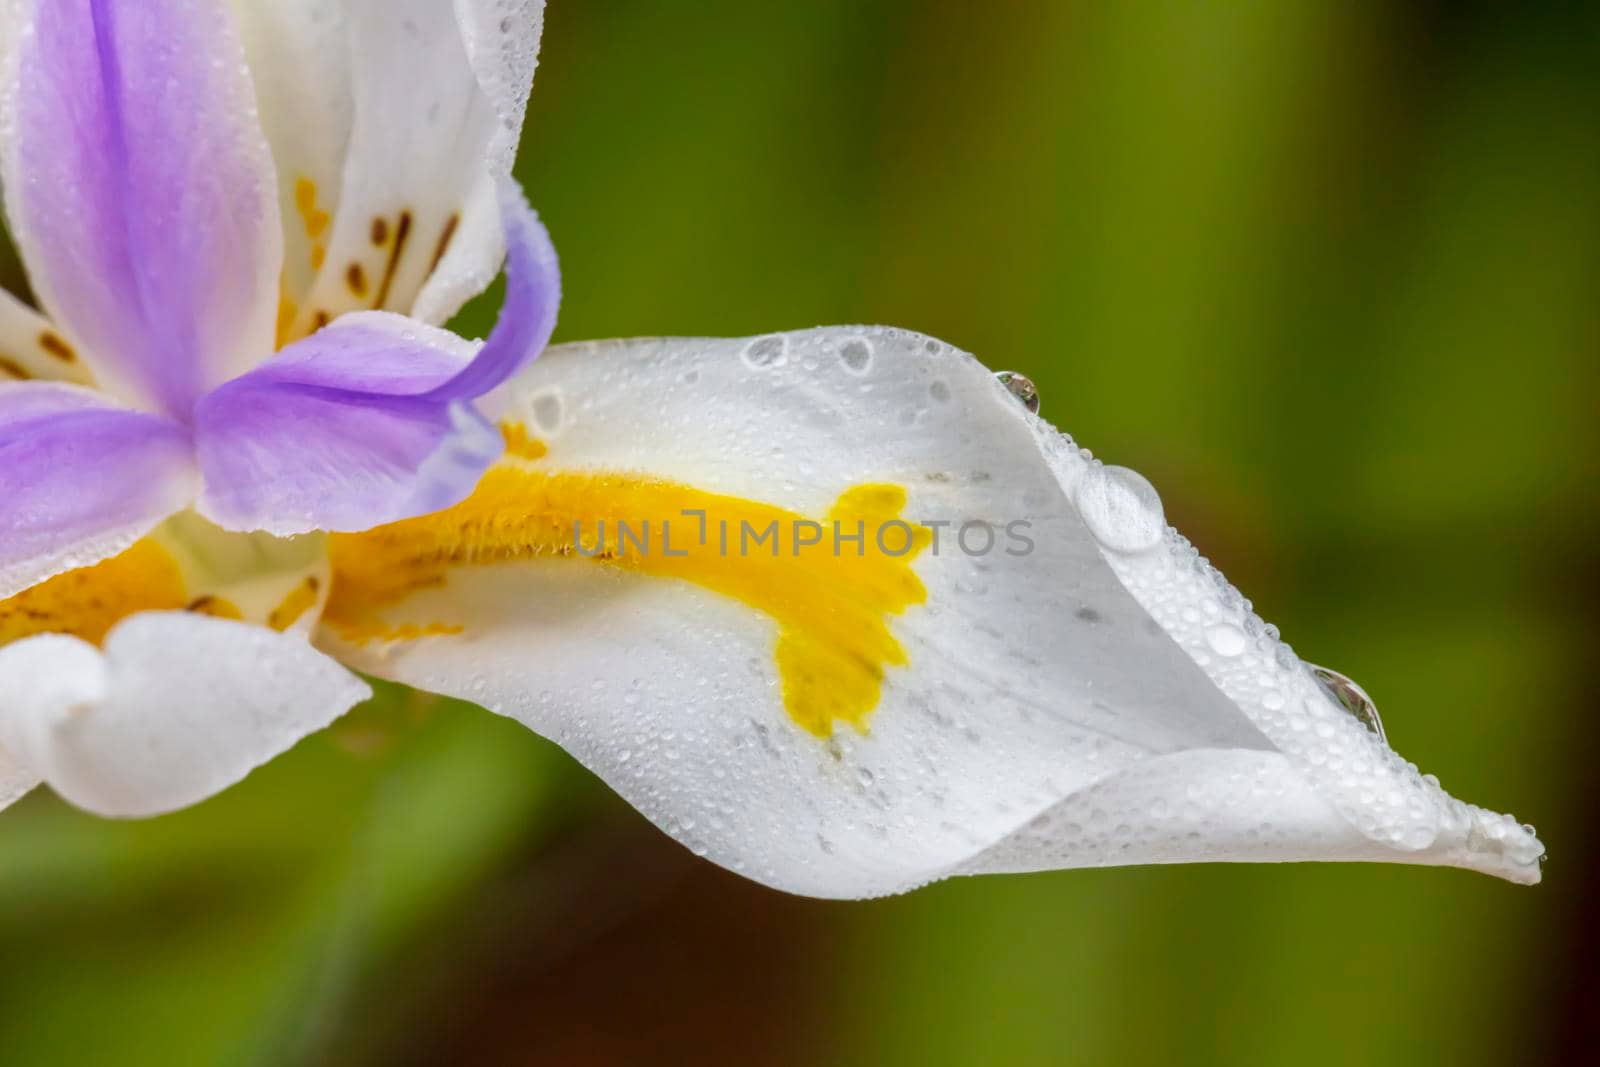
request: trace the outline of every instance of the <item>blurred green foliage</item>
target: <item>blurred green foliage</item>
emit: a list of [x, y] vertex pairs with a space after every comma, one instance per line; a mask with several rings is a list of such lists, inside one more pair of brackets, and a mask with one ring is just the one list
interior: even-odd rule
[[[394, 690], [211, 803], [152, 823], [100, 823], [37, 794], [0, 821], [0, 1059], [9, 1064], [527, 1062], [1459, 1064], [1574, 1059], [1596, 1039], [1599, 856], [1584, 825], [1598, 745], [1592, 705], [1600, 412], [1600, 23], [1577, 7], [1300, 2], [1225, 5], [704, 0], [698, 4], [553, 2], [520, 171], [561, 247], [567, 292], [559, 337], [753, 333], [831, 322], [888, 322], [932, 333], [1039, 381], [1046, 417], [1162, 487], [1168, 512], [1309, 658], [1350, 672], [1379, 700], [1392, 742], [1460, 795], [1536, 819], [1553, 854], [1543, 886], [1527, 891], [1462, 872], [1375, 866], [1145, 868], [956, 881], [893, 900], [838, 905], [785, 898], [691, 859], [548, 744], [503, 719]], [[462, 326], [482, 330], [493, 308], [477, 304]]]

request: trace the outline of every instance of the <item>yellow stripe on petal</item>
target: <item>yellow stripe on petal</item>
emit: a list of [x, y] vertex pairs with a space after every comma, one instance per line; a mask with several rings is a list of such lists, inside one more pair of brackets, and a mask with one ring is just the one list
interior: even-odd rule
[[280, 632], [288, 629], [316, 604], [319, 587], [319, 582], [315, 576], [307, 576], [291, 590], [269, 614], [267, 622], [270, 628]]
[[149, 539], [137, 542], [119, 555], [90, 566], [66, 572], [0, 602], [0, 645], [42, 633], [64, 633], [98, 644], [117, 621], [140, 610], [181, 610], [189, 603], [179, 565], [165, 549]]
[[734, 599], [774, 619], [778, 628], [775, 657], [787, 712], [796, 723], [818, 737], [829, 737], [836, 719], [863, 730], [881, 695], [886, 667], [908, 665], [907, 653], [890, 631], [887, 617], [926, 600], [926, 590], [910, 564], [931, 540], [930, 530], [900, 520], [907, 494], [899, 485], [867, 484], [846, 489], [825, 519], [813, 520], [771, 504], [703, 490], [641, 474], [545, 470], [526, 462], [544, 454], [519, 430], [506, 429], [508, 452], [519, 460], [492, 467], [470, 498], [447, 510], [366, 531], [331, 537], [334, 581], [324, 619], [345, 642], [361, 644], [460, 629], [459, 619], [395, 620], [391, 617], [411, 592], [447, 585], [451, 568], [554, 558], [687, 582]]
[[294, 628], [309, 630], [320, 616], [321, 602], [328, 584], [325, 542], [322, 537], [287, 539], [222, 531], [192, 513], [180, 513], [116, 556], [90, 566], [67, 571], [0, 602], [0, 645], [44, 633], [61, 633], [99, 644], [111, 628], [128, 616], [147, 611], [183, 611], [283, 630]]

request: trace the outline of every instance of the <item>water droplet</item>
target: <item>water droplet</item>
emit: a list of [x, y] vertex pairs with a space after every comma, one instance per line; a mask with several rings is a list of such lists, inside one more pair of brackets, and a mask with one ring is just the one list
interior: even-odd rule
[[1019, 373], [1011, 371], [1001, 371], [994, 374], [997, 380], [1032, 413], [1038, 413], [1041, 406], [1040, 395], [1034, 382], [1029, 378]]
[[564, 416], [562, 399], [559, 393], [546, 391], [539, 394], [532, 398], [531, 407], [532, 418], [538, 431], [544, 434], [553, 436], [559, 432], [562, 426]]
[[1081, 516], [1097, 540], [1112, 550], [1127, 553], [1143, 552], [1155, 546], [1161, 539], [1165, 526], [1164, 512], [1159, 495], [1152, 485], [1134, 470], [1116, 466], [1093, 466], [1083, 473], [1075, 488], [1074, 501]]
[[754, 340], [743, 350], [742, 357], [745, 363], [752, 368], [759, 369], [776, 366], [782, 366], [786, 360], [788, 339], [780, 335], [768, 335]]
[[1327, 668], [1306, 663], [1309, 671], [1332, 701], [1375, 734], [1379, 740], [1386, 742], [1386, 736], [1376, 705], [1359, 686], [1346, 676]]
[[1206, 636], [1208, 644], [1219, 656], [1232, 657], [1243, 653], [1248, 646], [1248, 642], [1244, 634], [1234, 626], [1227, 624], [1217, 624], [1208, 630]]
[[839, 357], [846, 370], [855, 375], [865, 375], [871, 367], [873, 357], [872, 346], [866, 341], [858, 338], [844, 343], [839, 350]]

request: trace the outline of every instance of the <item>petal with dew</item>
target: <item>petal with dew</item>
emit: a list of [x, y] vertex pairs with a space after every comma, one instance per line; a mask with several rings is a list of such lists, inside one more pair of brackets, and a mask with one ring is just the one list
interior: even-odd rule
[[381, 0], [291, 0], [282, 4], [240, 4], [246, 46], [267, 132], [277, 157], [285, 216], [289, 221], [284, 338], [291, 341], [352, 310], [392, 310], [438, 325], [494, 279], [505, 247], [496, 209], [495, 182], [510, 173], [537, 54], [543, 8], [542, 0]]
[[70, 568], [87, 565], [122, 551], [166, 517], [190, 503], [198, 486], [186, 429], [161, 417], [112, 406], [96, 393], [79, 386], [39, 382], [0, 384], [0, 597], [6, 597]]
[[256, 117], [240, 46], [227, 11], [203, 0], [52, 0], [16, 3], [4, 84], [0, 86], [0, 166], [11, 229], [42, 304], [88, 362], [100, 386], [127, 401], [180, 416], [202, 391], [241, 372], [272, 350], [282, 241], [270, 155]]
[[51, 633], [0, 647], [0, 688], [9, 695], [0, 713], [0, 742], [21, 763], [69, 801], [97, 814], [128, 817], [156, 814], [193, 804], [242, 779], [249, 771], [324, 726], [370, 694], [366, 685], [298, 636], [190, 612], [146, 612], [118, 624], [107, 636], [103, 650], [74, 637]]
[[[958, 873], [1127, 862], [1374, 859], [1467, 866], [1523, 881], [1537, 879], [1537, 842], [1508, 819], [1455, 802], [1329, 701], [1293, 656], [1238, 646], [1261, 699], [1230, 683], [1184, 628], [1189, 613], [1218, 623], [1243, 610], [1222, 586], [1192, 587], [1170, 572], [1187, 556], [1142, 491], [1130, 491], [1027, 411], [978, 362], [936, 341], [900, 331], [844, 327], [740, 340], [665, 340], [557, 347], [511, 383], [506, 454], [469, 499], [446, 512], [332, 540], [334, 586], [324, 618], [324, 646], [363, 670], [482, 703], [560, 742], [658, 824], [700, 854], [778, 888], [822, 896], [879, 895]], [[1134, 576], [1123, 560], [1148, 555], [1168, 568]], [[1292, 700], [1303, 729], [1281, 721]]]
[[464, 497], [504, 446], [499, 432], [470, 402], [497, 387], [542, 350], [553, 328], [559, 300], [559, 271], [549, 238], [515, 187], [506, 183], [505, 217], [510, 239], [507, 300], [494, 332], [477, 351], [455, 336], [388, 313], [354, 313], [283, 351], [273, 361], [207, 395], [196, 408], [197, 447], [204, 484], [199, 510], [222, 527], [286, 535], [315, 530], [357, 530], [450, 506]]

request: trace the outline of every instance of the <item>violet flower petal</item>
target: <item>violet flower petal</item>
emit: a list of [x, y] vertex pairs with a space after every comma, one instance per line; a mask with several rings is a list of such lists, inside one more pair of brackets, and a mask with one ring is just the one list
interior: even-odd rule
[[201, 392], [247, 369], [272, 351], [282, 244], [274, 171], [227, 6], [195, 0], [50, 0], [31, 4], [32, 33], [16, 26], [15, 76], [0, 88], [5, 137], [0, 156], [10, 222], [35, 288], [51, 317], [82, 349], [101, 387], [123, 400], [182, 419]]

